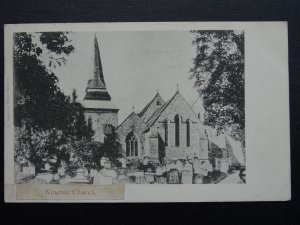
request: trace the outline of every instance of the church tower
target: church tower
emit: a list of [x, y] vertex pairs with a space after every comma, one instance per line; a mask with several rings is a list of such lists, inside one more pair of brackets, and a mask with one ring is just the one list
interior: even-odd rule
[[83, 102], [83, 105], [85, 109], [85, 116], [86, 120], [91, 119], [95, 133], [93, 138], [97, 141], [103, 142], [105, 135], [111, 133], [114, 128], [118, 126], [118, 113], [119, 109], [112, 103], [110, 94], [108, 93], [107, 88], [104, 77], [100, 55], [99, 47], [96, 34], [94, 39], [93, 60], [93, 75], [92, 79], [89, 79], [87, 85]]

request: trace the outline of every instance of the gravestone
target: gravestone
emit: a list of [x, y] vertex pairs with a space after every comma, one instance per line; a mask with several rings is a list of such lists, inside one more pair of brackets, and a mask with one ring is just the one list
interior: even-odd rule
[[30, 172], [29, 167], [23, 167], [22, 174], [25, 178], [26, 177], [30, 176]]
[[101, 157], [100, 161], [100, 165], [103, 166], [104, 166], [104, 165], [107, 160], [107, 158], [105, 157]]
[[58, 167], [58, 172], [59, 176], [65, 176], [65, 169], [61, 167], [59, 169]]
[[45, 170], [49, 171], [50, 170], [50, 166], [49, 163], [46, 163], [44, 167]]
[[196, 174], [195, 177], [195, 184], [202, 184], [203, 182], [203, 176], [198, 174]]
[[154, 183], [155, 182], [155, 178], [154, 175], [156, 174], [152, 173], [145, 173], [145, 181], [148, 183]]
[[97, 171], [94, 169], [90, 169], [90, 177], [94, 177], [94, 176]]
[[120, 158], [122, 159], [119, 159], [120, 164], [121, 162], [121, 167], [124, 168], [126, 168], [126, 164], [127, 160], [124, 158]]
[[179, 173], [177, 169], [170, 169], [170, 171], [168, 173], [168, 183], [171, 184], [179, 184], [180, 182]]
[[29, 165], [28, 169], [29, 167], [29, 174], [30, 176], [35, 175], [35, 166], [33, 165]]
[[104, 168], [109, 169], [111, 169], [111, 162], [110, 161], [106, 161], [105, 163], [104, 161]]
[[193, 171], [192, 164], [188, 163], [187, 163], [183, 166], [182, 173], [182, 184], [192, 184], [193, 180]]
[[58, 181], [59, 180], [59, 176], [56, 172], [56, 174], [54, 174], [53, 179], [54, 181]]
[[101, 180], [102, 176], [103, 176], [100, 172], [96, 171], [93, 177], [94, 177], [93, 180], [93, 184], [96, 185], [100, 185], [101, 184]]

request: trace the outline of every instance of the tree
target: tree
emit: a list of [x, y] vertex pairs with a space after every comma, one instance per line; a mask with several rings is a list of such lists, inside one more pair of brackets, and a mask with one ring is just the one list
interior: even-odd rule
[[194, 66], [191, 70], [191, 78], [195, 80], [195, 85], [198, 89], [199, 94], [202, 98], [205, 111], [204, 118], [204, 123], [215, 128], [220, 132], [224, 131], [228, 132], [236, 139], [240, 141], [244, 144], [245, 136], [245, 113], [244, 90], [244, 78], [245, 74], [244, 63], [244, 33], [239, 31], [225, 30], [227, 31], [204, 31], [196, 30], [191, 32], [196, 36], [193, 43], [196, 47], [196, 56], [194, 59]]
[[56, 32], [54, 33], [40, 33], [39, 37], [41, 44], [47, 46], [43, 48], [34, 43], [32, 34], [24, 33], [16, 33], [14, 36], [14, 66], [15, 94], [14, 114], [16, 130], [16, 145], [15, 158], [24, 157], [37, 166], [37, 171], [41, 168], [43, 161], [55, 158], [56, 162], [54, 166], [55, 170], [59, 165], [61, 160], [68, 160], [71, 154], [69, 146], [72, 142], [83, 139], [90, 141], [93, 135], [92, 126], [85, 121], [84, 114], [84, 109], [81, 104], [77, 102], [77, 96], [75, 91], [73, 91], [72, 98], [64, 94], [57, 85], [58, 79], [52, 71], [50, 66], [48, 69], [41, 58], [46, 58], [50, 51], [54, 56], [50, 59], [60, 65], [62, 58], [65, 63], [66, 61], [65, 57], [60, 54], [68, 55], [75, 49], [69, 42], [66, 32]]
[[112, 127], [112, 131], [110, 134], [106, 134], [106, 137], [104, 138], [104, 142], [100, 147], [101, 151], [103, 152], [103, 156], [105, 156], [111, 160], [115, 165], [118, 164], [118, 160], [117, 159], [123, 156], [122, 148], [116, 133]]

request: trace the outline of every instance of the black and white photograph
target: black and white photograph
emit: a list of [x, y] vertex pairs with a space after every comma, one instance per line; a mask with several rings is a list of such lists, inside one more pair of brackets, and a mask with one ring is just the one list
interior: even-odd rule
[[5, 173], [6, 195], [9, 201], [99, 201], [144, 202], [273, 200], [289, 198], [290, 192], [288, 113], [288, 72], [286, 22], [252, 23], [198, 23], [141, 23], [49, 24], [5, 25]]
[[244, 30], [186, 30], [184, 31], [142, 31], [98, 32], [21, 32], [13, 34], [14, 42], [14, 121], [15, 135], [14, 139], [15, 177], [17, 184], [55, 184], [84, 183], [97, 185], [112, 184], [244, 184], [246, 180], [245, 140], [244, 67]]

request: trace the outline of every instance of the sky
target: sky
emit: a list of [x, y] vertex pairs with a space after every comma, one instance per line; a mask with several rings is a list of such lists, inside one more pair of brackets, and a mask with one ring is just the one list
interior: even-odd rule
[[[193, 66], [193, 59], [195, 55], [195, 46], [192, 46], [193, 34], [188, 31], [107, 31], [96, 33], [99, 45], [104, 77], [108, 91], [112, 98], [112, 102], [119, 107], [119, 124], [134, 110], [137, 114], [154, 96], [158, 91], [166, 102], [176, 92], [178, 83], [180, 92], [188, 102], [192, 105], [198, 97], [197, 91], [193, 87], [194, 81], [189, 78], [190, 74], [189, 71]], [[76, 89], [78, 96], [78, 101], [82, 101], [84, 96], [87, 81], [91, 78], [93, 69], [92, 59], [93, 53], [93, 42], [95, 33], [79, 32], [74, 32], [69, 34], [71, 42], [75, 49], [73, 53], [66, 57], [68, 61], [65, 66], [57, 67], [54, 71], [59, 79], [58, 85], [65, 94], [71, 94], [73, 89]]]

